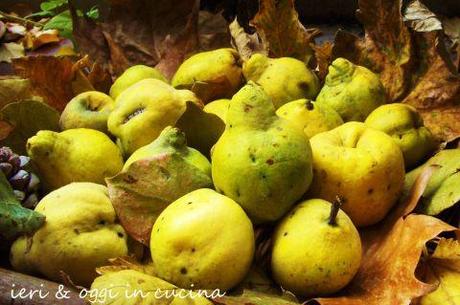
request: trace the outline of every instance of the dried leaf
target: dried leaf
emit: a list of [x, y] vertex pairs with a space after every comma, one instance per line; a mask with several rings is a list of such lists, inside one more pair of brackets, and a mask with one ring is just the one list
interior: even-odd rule
[[41, 102], [34, 100], [27, 100], [19, 102], [11, 103], [4, 107], [0, 112], [1, 120], [8, 125], [11, 129], [8, 133], [6, 138], [0, 140], [1, 145], [11, 147], [16, 153], [24, 155], [26, 154], [26, 145], [27, 139], [33, 136], [40, 130], [59, 130], [59, 114], [56, 110]]
[[6, 105], [13, 102], [17, 102], [21, 100], [28, 99], [32, 98], [31, 87], [30, 81], [26, 79], [16, 78], [7, 78], [5, 79], [0, 79], [0, 109]]
[[24, 56], [25, 53], [24, 48], [20, 43], [11, 42], [9, 43], [2, 43], [0, 46], [0, 62], [4, 62], [11, 63], [13, 58], [18, 58]]
[[451, 18], [444, 18], [442, 21], [444, 32], [454, 44], [456, 44], [460, 43], [460, 17], [455, 17]]
[[137, 161], [130, 165], [128, 169], [107, 180], [110, 198], [121, 223], [127, 232], [136, 240], [146, 245], [150, 244], [149, 243], [151, 229], [155, 220], [162, 211], [171, 203], [180, 197], [196, 189], [212, 186], [212, 181], [207, 175], [195, 167], [184, 161], [182, 157], [176, 153], [172, 153], [144, 159]]
[[440, 241], [434, 253], [426, 263], [428, 266], [428, 274], [425, 276], [427, 281], [440, 283], [438, 287], [435, 291], [421, 298], [421, 305], [460, 304], [460, 243], [456, 239], [440, 239]]
[[242, 59], [246, 60], [250, 58], [252, 54], [257, 53], [268, 55], [268, 49], [266, 45], [261, 41], [257, 33], [250, 34], [246, 33], [243, 27], [239, 24], [237, 18], [229, 25], [230, 33], [232, 37], [232, 44], [239, 54]]
[[26, 57], [15, 59], [13, 63], [16, 73], [22, 77], [30, 80], [33, 88], [34, 94], [43, 97], [46, 103], [59, 111], [62, 111], [67, 103], [74, 95], [72, 88], [72, 83], [75, 77], [74, 73], [72, 60], [66, 57], [60, 58], [45, 56], [38, 56], [36, 57]]
[[259, 4], [259, 11], [251, 21], [251, 25], [255, 27], [262, 40], [268, 45], [269, 55], [273, 57], [293, 57], [309, 63], [314, 51], [310, 48], [310, 44], [318, 33], [316, 30], [307, 30], [300, 22], [294, 4], [294, 0], [261, 0]]
[[409, 214], [420, 198], [429, 179], [435, 167], [428, 167], [423, 170], [413, 188], [408, 200], [403, 202], [379, 225], [361, 231], [364, 251], [362, 264], [357, 274], [350, 284], [341, 294], [342, 296], [327, 298], [321, 298], [316, 301], [323, 305], [379, 305], [383, 304], [390, 305], [409, 305], [411, 301], [434, 290], [436, 286], [421, 282], [415, 276], [415, 271], [426, 242], [435, 237], [441, 232], [456, 229], [443, 222], [430, 216]]
[[198, 22], [198, 33], [200, 49], [203, 50], [212, 50], [220, 48], [226, 48], [231, 47], [231, 39], [229, 31], [227, 22], [221, 13], [214, 14], [210, 12], [206, 11], [199, 11]]
[[277, 305], [301, 305], [292, 294], [286, 293], [282, 295], [269, 294], [261, 292], [250, 290], [244, 290], [241, 295], [233, 296], [224, 296], [219, 298], [213, 299], [213, 303], [220, 305]]
[[445, 141], [449, 141], [460, 135], [460, 75], [456, 72], [454, 67], [445, 48], [444, 42], [438, 33], [426, 33], [424, 34], [417, 34], [417, 41], [419, 45], [429, 46], [421, 58], [421, 64], [422, 71], [418, 71], [418, 81], [410, 93], [403, 101], [417, 108], [424, 120], [425, 125], [439, 138]]
[[404, 15], [404, 21], [408, 21], [410, 25], [415, 31], [422, 32], [429, 32], [441, 30], [443, 29], [442, 23], [435, 14], [428, 9], [423, 3], [418, 0], [414, 0], [405, 8]]
[[96, 272], [101, 275], [112, 272], [117, 272], [123, 270], [135, 270], [143, 273], [150, 274], [154, 274], [153, 265], [151, 264], [142, 264], [132, 257], [128, 256], [129, 257], [121, 257], [109, 259], [110, 265], [96, 268]]
[[[71, 10], [74, 23], [74, 35], [80, 50], [84, 54], [89, 54], [93, 60], [102, 64], [109, 70], [112, 75], [119, 75], [128, 67], [137, 64], [142, 64], [153, 66], [159, 63], [162, 57], [174, 58], [176, 62], [186, 53], [190, 53], [198, 34], [196, 27], [198, 8], [197, 10], [198, 0], [189, 0], [178, 2], [174, 2], [163, 0], [153, 2], [145, 0], [138, 1], [130, 0], [111, 0], [110, 11], [107, 20], [101, 23], [97, 23], [87, 18], [78, 17], [75, 10]], [[173, 69], [169, 66], [167, 70], [169, 75]], [[166, 50], [172, 54], [165, 54]]]
[[160, 70], [168, 79], [171, 79], [179, 66], [189, 54], [196, 50], [199, 44], [198, 35], [198, 27], [197, 29], [198, 20], [199, 2], [197, 1], [193, 7], [193, 9], [184, 28], [177, 34], [173, 36], [172, 35], [168, 35], [161, 44], [159, 49], [161, 56], [156, 68]]
[[328, 68], [332, 60], [332, 56], [333, 44], [330, 42], [326, 42], [320, 45], [312, 45], [313, 50], [314, 50], [318, 68], [318, 75], [321, 80], [324, 80], [328, 72]]
[[26, 51], [26, 56], [53, 56], [57, 57], [64, 56], [77, 56], [74, 49], [74, 46], [71, 40], [67, 39], [62, 39], [57, 42], [49, 43], [44, 45], [37, 49], [31, 50]]

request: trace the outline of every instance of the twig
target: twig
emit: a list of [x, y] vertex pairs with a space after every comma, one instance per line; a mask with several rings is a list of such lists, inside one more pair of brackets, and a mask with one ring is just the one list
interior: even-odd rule
[[25, 23], [27, 26], [27, 24], [31, 24], [35, 26], [43, 27], [44, 26], [42, 23], [33, 21], [28, 19], [8, 14], [2, 11], [0, 11], [0, 17], [2, 17], [8, 20], [16, 22]]

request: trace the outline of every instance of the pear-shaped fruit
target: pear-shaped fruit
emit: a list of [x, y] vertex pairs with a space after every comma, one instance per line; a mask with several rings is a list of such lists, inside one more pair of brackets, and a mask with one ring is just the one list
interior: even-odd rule
[[418, 164], [431, 152], [436, 148], [436, 142], [430, 130], [424, 126], [422, 118], [415, 108], [409, 105], [400, 103], [395, 103], [380, 106], [369, 115], [365, 121], [366, 125], [372, 128], [383, 131], [392, 137], [401, 148], [405, 161], [406, 168], [411, 168]]
[[228, 109], [230, 101], [229, 99], [219, 99], [209, 103], [204, 106], [203, 110], [208, 113], [211, 113], [217, 115], [225, 124]]
[[241, 85], [243, 80], [239, 56], [238, 52], [230, 48], [223, 48], [210, 51], [202, 52], [194, 55], [187, 59], [180, 65], [171, 82], [174, 87], [178, 88], [191, 90], [205, 103], [221, 98], [229, 98], [238, 90]]
[[113, 84], [110, 89], [110, 95], [114, 100], [126, 89], [132, 85], [144, 79], [157, 79], [166, 83], [168, 82], [164, 76], [155, 68], [143, 65], [136, 65], [127, 69], [117, 78]]
[[342, 197], [344, 202], [343, 209], [350, 217], [356, 226], [365, 226], [375, 224], [383, 218], [398, 199], [404, 183], [404, 161], [401, 150], [391, 137], [380, 131], [371, 128], [360, 122], [348, 122], [330, 131], [318, 134], [310, 139], [313, 152], [314, 179], [309, 194], [312, 198], [320, 198], [331, 201], [338, 195]]
[[158, 138], [151, 143], [136, 150], [126, 161], [123, 169], [125, 170], [134, 162], [141, 159], [158, 156], [161, 154], [170, 154], [175, 152], [180, 154], [181, 157], [187, 162], [201, 170], [204, 173], [211, 177], [211, 165], [207, 158], [198, 151], [187, 146], [185, 134], [178, 129], [168, 126], [162, 132]]
[[108, 271], [104, 270], [102, 275], [95, 279], [91, 286], [91, 291], [96, 293], [90, 293], [86, 299], [90, 303], [94, 305], [213, 305], [213, 303], [197, 293], [179, 288], [165, 281], [151, 275], [135, 270], [130, 269], [122, 270], [115, 270], [111, 271], [109, 266]]
[[325, 83], [316, 100], [317, 104], [327, 105], [336, 110], [345, 122], [352, 121], [364, 121], [369, 114], [376, 108], [385, 103], [386, 97], [384, 88], [378, 76], [366, 68], [361, 66], [355, 65], [351, 62], [343, 58], [337, 58], [329, 67]]
[[108, 196], [108, 189], [104, 186], [92, 183], [71, 183], [50, 193], [41, 200], [35, 210], [46, 216], [46, 224], [31, 236], [20, 238], [12, 245], [10, 259], [15, 270], [31, 272], [38, 272], [50, 279], [62, 282], [61, 271], [65, 272], [78, 285], [89, 286], [97, 274], [95, 268], [107, 264], [110, 258], [128, 255], [127, 235], [122, 227], [116, 221], [116, 215]]
[[182, 288], [209, 289], [217, 289], [226, 290], [235, 286], [242, 280], [250, 268], [254, 252], [254, 234], [251, 222], [243, 210], [236, 202], [210, 189], [200, 189], [183, 196], [168, 206], [160, 215], [154, 225], [151, 233], [150, 246], [154, 270], [159, 277]]
[[33, 163], [37, 167], [39, 175], [46, 190], [52, 190], [73, 182], [92, 182], [101, 184], [105, 184], [105, 178], [113, 176], [121, 170], [123, 165], [123, 161], [121, 153], [119, 149], [110, 139], [107, 135], [99, 131], [91, 129], [80, 128], [78, 129], [70, 129], [59, 133], [51, 131], [40, 131], [34, 136], [28, 139], [27, 144], [27, 152]]
[[243, 65], [243, 73], [246, 79], [260, 84], [271, 99], [276, 109], [288, 102], [303, 98], [307, 98], [312, 99], [316, 97], [320, 89], [319, 81], [316, 75], [300, 60], [293, 58], [285, 57], [273, 59], [261, 54], [253, 54]]
[[243, 207], [253, 221], [260, 223], [275, 221], [288, 211], [294, 202], [300, 198], [307, 190], [312, 180], [311, 148], [307, 138], [302, 130], [293, 125], [288, 121], [276, 116], [274, 107], [264, 90], [253, 82], [249, 82], [231, 100], [227, 115], [226, 129], [214, 147], [212, 155], [212, 176], [216, 189], [237, 202]]
[[118, 138], [118, 143], [121, 147], [125, 155], [129, 156], [137, 149], [148, 144], [157, 138], [163, 129], [168, 126], [174, 126], [178, 120], [186, 110], [186, 102], [189, 101], [202, 105], [193, 92], [186, 90], [177, 90], [164, 82], [154, 79], [146, 79], [138, 82], [127, 89], [116, 98], [116, 106], [110, 115], [108, 121], [108, 127], [110, 132]]
[[60, 117], [60, 125], [62, 130], [77, 128], [86, 128], [95, 129], [108, 134], [107, 123], [108, 117], [114, 107], [114, 102], [111, 97], [101, 92], [95, 91], [89, 91], [80, 94], [73, 98], [66, 106]]
[[285, 289], [301, 296], [317, 296], [330, 294], [339, 291], [349, 283], [358, 270], [362, 258], [361, 242], [359, 234], [349, 217], [340, 209], [337, 202], [333, 204], [321, 199], [311, 199], [303, 202], [296, 206], [281, 222], [277, 227], [274, 234], [271, 260], [272, 272], [275, 280]]
[[277, 115], [290, 121], [294, 124], [303, 129], [308, 138], [310, 138], [319, 133], [333, 129], [343, 124], [343, 121], [336, 111], [325, 105], [319, 105], [312, 101], [307, 99], [299, 99], [283, 105], [276, 111]]

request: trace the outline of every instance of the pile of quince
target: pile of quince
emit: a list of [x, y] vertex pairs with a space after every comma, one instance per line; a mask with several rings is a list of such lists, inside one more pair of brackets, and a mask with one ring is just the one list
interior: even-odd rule
[[[61, 116], [61, 132], [41, 131], [27, 141], [27, 151], [48, 193], [35, 208], [46, 216], [46, 224], [31, 236], [20, 237], [12, 246], [10, 259], [14, 269], [59, 281], [62, 271], [76, 284], [99, 289], [140, 289], [146, 292], [156, 289], [200, 289], [229, 291], [243, 281], [253, 265], [255, 249], [254, 227], [262, 224], [274, 227], [270, 257], [272, 278], [282, 287], [302, 297], [327, 295], [339, 291], [351, 281], [360, 266], [362, 251], [358, 228], [379, 223], [399, 199], [404, 183], [405, 172], [423, 163], [436, 148], [437, 143], [414, 108], [404, 104], [386, 104], [385, 91], [377, 75], [340, 57], [331, 64], [323, 87], [315, 74], [302, 62], [293, 58], [269, 58], [258, 53], [243, 62], [234, 49], [219, 49], [193, 55], [182, 64], [170, 82], [155, 68], [140, 65], [129, 68], [114, 82], [109, 95], [99, 92], [85, 92], [71, 99]], [[145, 270], [116, 270], [98, 275], [95, 268], [107, 265], [109, 259], [134, 254], [140, 248], [119, 223], [109, 195], [105, 180], [150, 157], [160, 157], [171, 152], [179, 153], [180, 160], [210, 178], [214, 187], [197, 189], [168, 204], [151, 227], [150, 251]], [[198, 123], [185, 132], [176, 126], [190, 103], [200, 111], [212, 115], [226, 125], [209, 149], [187, 146], [187, 139], [203, 135], [202, 129], [209, 125]], [[122, 297], [115, 299], [97, 299], [98, 304], [140, 304]], [[174, 299], [175, 304], [209, 304], [207, 299], [199, 297], [192, 299]], [[167, 304], [150, 295], [139, 301], [143, 304]]]

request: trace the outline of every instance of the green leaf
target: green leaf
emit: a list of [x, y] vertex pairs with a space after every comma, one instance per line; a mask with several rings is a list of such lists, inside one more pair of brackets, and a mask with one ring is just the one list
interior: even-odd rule
[[66, 10], [50, 19], [44, 26], [44, 30], [53, 29], [55, 29], [59, 31], [60, 35], [67, 38], [72, 39], [73, 26], [72, 21], [71, 15], [69, 10]]
[[9, 240], [13, 239], [19, 235], [24, 234], [28, 234], [33, 232], [42, 226], [46, 218], [41, 214], [32, 210], [22, 207], [20, 203], [15, 196], [11, 187], [4, 174], [0, 171], [0, 237]]
[[43, 11], [53, 11], [63, 6], [68, 4], [68, 0], [49, 0], [40, 4], [40, 9]]
[[178, 153], [163, 153], [157, 156], [143, 159], [136, 161], [129, 166], [127, 170], [122, 172], [115, 176], [106, 180], [109, 191], [109, 196], [121, 223], [130, 236], [142, 243], [148, 245], [152, 226], [159, 214], [171, 203], [182, 196], [194, 190], [201, 188], [212, 187], [212, 182], [209, 176], [196, 167], [185, 161], [183, 157]]
[[25, 19], [30, 19], [36, 17], [49, 17], [54, 16], [54, 13], [50, 11], [39, 11], [26, 16]]
[[26, 154], [26, 145], [27, 139], [35, 135], [40, 130], [48, 130], [59, 131], [59, 114], [57, 111], [46, 104], [36, 100], [26, 100], [19, 102], [11, 103], [5, 106], [0, 112], [0, 116], [3, 121], [12, 126], [13, 129], [6, 138], [0, 141], [1, 145], [11, 147], [17, 154]]
[[86, 16], [91, 19], [95, 20], [99, 19], [100, 15], [100, 12], [98, 7], [97, 6], [93, 6], [90, 10], [86, 12]]
[[432, 165], [437, 165], [439, 168], [434, 172], [427, 185], [418, 208], [418, 212], [429, 215], [437, 215], [443, 211], [451, 207], [460, 201], [460, 149], [447, 149], [441, 151], [431, 158], [426, 163], [406, 174], [404, 189], [404, 194], [406, 197], [419, 173], [427, 166]]

